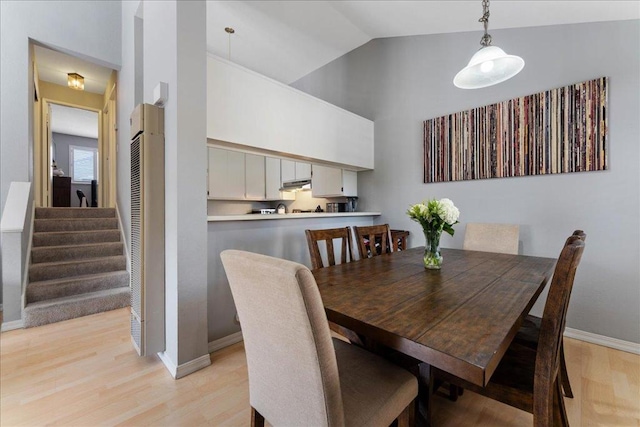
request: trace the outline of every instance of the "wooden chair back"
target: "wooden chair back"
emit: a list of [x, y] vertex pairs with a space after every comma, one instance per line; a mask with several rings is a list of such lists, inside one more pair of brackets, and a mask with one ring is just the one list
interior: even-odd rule
[[393, 247], [394, 252], [400, 251], [407, 250], [407, 239], [409, 235], [409, 231], [403, 230], [391, 230], [391, 235]]
[[534, 420], [537, 425], [553, 425], [553, 404], [554, 389], [558, 375], [560, 360], [560, 353], [565, 326], [567, 310], [577, 268], [583, 253], [585, 244], [583, 238], [587, 238], [584, 233], [572, 235], [568, 238], [557, 262], [543, 313], [535, 365], [534, 390], [533, 408]]
[[[352, 262], [352, 253], [351, 232], [349, 227], [344, 228], [325, 229], [315, 230], [305, 230], [306, 237], [312, 265], [312, 269], [316, 269], [336, 265], [336, 252], [334, 246], [334, 239], [341, 239], [340, 263]], [[328, 265], [324, 265], [321, 253], [319, 242], [325, 242], [326, 248]]]
[[519, 225], [507, 224], [468, 223], [466, 227], [463, 245], [463, 250], [470, 250], [488, 252], [511, 254], [518, 255], [519, 231]]
[[358, 249], [360, 259], [368, 258], [391, 252], [392, 250], [392, 242], [389, 224], [385, 224], [383, 225], [379, 225], [359, 227], [355, 226], [353, 227], [356, 238]]

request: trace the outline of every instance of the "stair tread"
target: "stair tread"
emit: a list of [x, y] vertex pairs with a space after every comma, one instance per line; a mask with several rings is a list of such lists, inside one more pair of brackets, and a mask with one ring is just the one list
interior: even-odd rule
[[66, 303], [71, 303], [116, 294], [124, 292], [130, 292], [129, 286], [118, 287], [109, 289], [92, 292], [69, 296], [46, 300], [26, 304], [25, 311], [53, 306]]
[[37, 252], [49, 250], [60, 249], [60, 250], [69, 249], [73, 247], [83, 247], [87, 248], [108, 245], [106, 246], [123, 245], [123, 242], [119, 241], [112, 242], [108, 241], [107, 242], [91, 243], [72, 244], [66, 245], [42, 246], [32, 247], [32, 251], [36, 251]]
[[28, 287], [33, 285], [38, 286], [54, 286], [58, 284], [64, 284], [72, 282], [82, 281], [97, 278], [124, 275], [128, 276], [129, 272], [126, 270], [117, 270], [108, 272], [66, 277], [54, 279], [39, 281], [29, 282]]
[[118, 227], [113, 229], [109, 229], [87, 230], [78, 230], [72, 231], [74, 230], [64, 231], [34, 231], [33, 234], [36, 235], [49, 235], [72, 234], [82, 234], [93, 233], [108, 232], [119, 231]]
[[53, 266], [68, 265], [87, 263], [94, 263], [98, 261], [118, 260], [125, 257], [122, 255], [115, 255], [113, 256], [101, 257], [89, 258], [85, 259], [71, 260], [52, 262], [48, 262], [42, 263], [32, 264], [30, 268], [38, 267], [38, 269], [41, 269]]

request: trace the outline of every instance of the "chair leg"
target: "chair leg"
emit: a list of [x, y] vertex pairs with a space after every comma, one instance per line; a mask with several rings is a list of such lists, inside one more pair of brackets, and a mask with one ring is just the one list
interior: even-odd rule
[[[556, 424], [563, 427], [569, 427], [569, 423], [565, 405], [564, 404], [564, 398], [562, 392], [562, 387], [559, 377], [556, 382], [554, 394], [556, 402], [554, 405], [554, 411], [557, 411], [557, 419], [554, 415], [554, 423], [558, 423]], [[555, 408], [557, 405], [557, 409]]]
[[560, 370], [559, 368], [561, 382], [562, 384], [562, 388], [564, 391], [564, 395], [569, 398], [573, 398], [574, 396], [572, 392], [567, 369], [564, 351], [564, 345], [562, 340], [560, 348]]
[[449, 387], [449, 399], [454, 402], [457, 401], [459, 394], [458, 388], [456, 385], [452, 384], [450, 384]]
[[397, 418], [397, 427], [413, 427], [415, 424], [415, 400], [413, 400], [403, 411]]
[[251, 426], [254, 427], [264, 427], [265, 423], [265, 419], [255, 408], [251, 407]]

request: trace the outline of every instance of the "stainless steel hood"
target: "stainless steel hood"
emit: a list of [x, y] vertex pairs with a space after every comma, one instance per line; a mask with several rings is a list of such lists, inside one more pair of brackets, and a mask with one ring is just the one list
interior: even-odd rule
[[286, 181], [282, 183], [282, 188], [280, 188], [280, 191], [296, 191], [311, 190], [311, 179], [304, 179], [302, 180], [296, 180]]

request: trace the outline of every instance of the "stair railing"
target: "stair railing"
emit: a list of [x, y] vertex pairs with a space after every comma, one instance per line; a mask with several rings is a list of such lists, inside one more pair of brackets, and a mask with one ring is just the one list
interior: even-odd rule
[[22, 318], [22, 312], [25, 302], [25, 294], [30, 258], [34, 211], [33, 195], [32, 191], [33, 187], [30, 182], [11, 182], [0, 223], [2, 259], [2, 296], [3, 316], [2, 331], [14, 329], [23, 327]]

